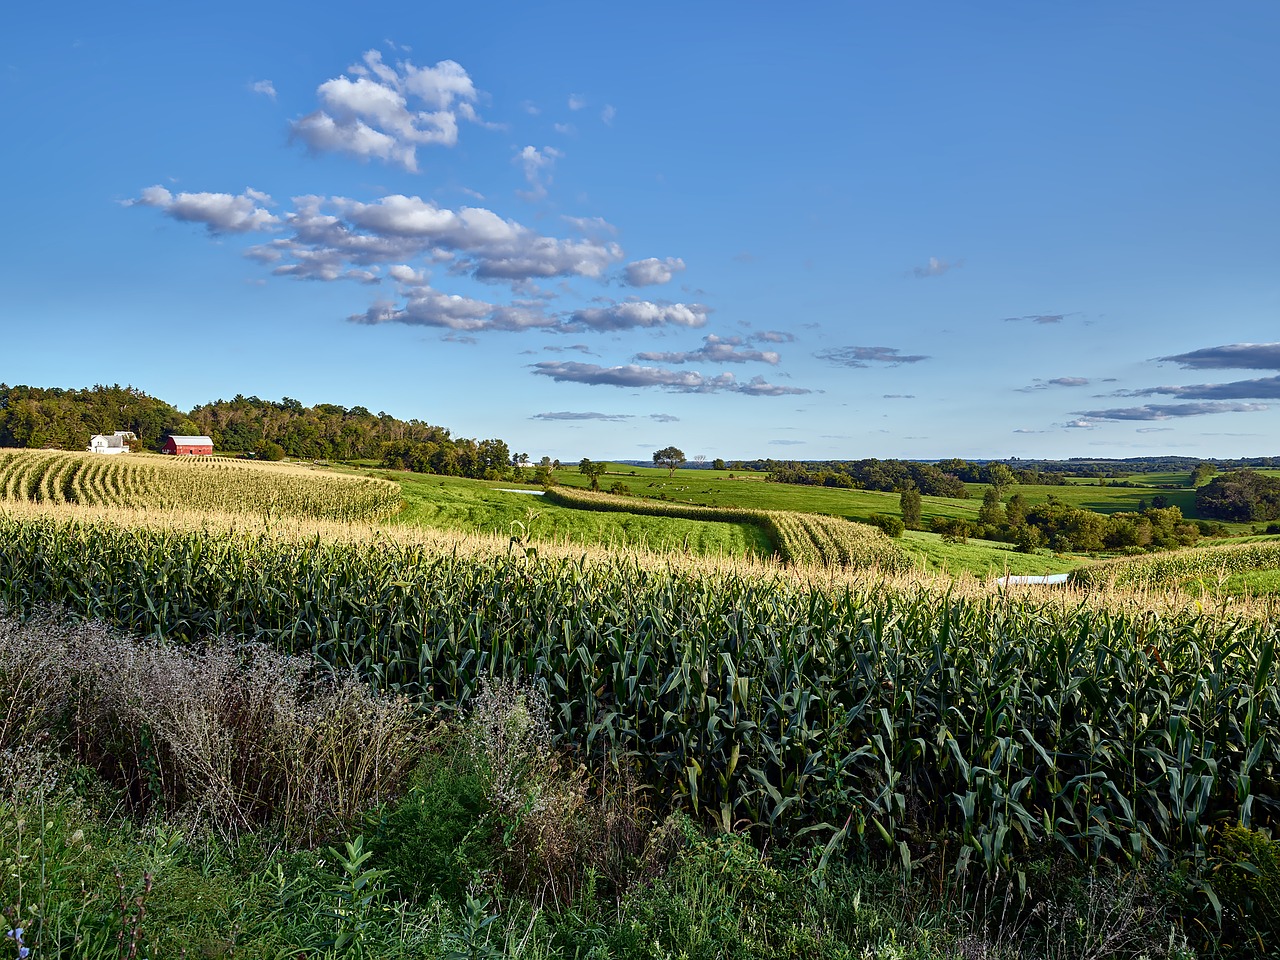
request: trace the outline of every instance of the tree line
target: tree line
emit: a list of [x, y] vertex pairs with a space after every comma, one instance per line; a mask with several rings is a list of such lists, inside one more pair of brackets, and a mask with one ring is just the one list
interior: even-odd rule
[[210, 436], [218, 452], [251, 454], [268, 460], [289, 457], [316, 460], [375, 460], [388, 467], [479, 478], [499, 478], [510, 473], [513, 461], [508, 445], [500, 439], [480, 440], [452, 437], [448, 429], [415, 419], [403, 420], [359, 406], [350, 408], [324, 403], [309, 407], [288, 396], [277, 402], [239, 395], [230, 400], [220, 399], [185, 412], [134, 387], [97, 385], [83, 390], [0, 385], [0, 446], [85, 450], [92, 435], [132, 430], [144, 450], [159, 450], [168, 434]]

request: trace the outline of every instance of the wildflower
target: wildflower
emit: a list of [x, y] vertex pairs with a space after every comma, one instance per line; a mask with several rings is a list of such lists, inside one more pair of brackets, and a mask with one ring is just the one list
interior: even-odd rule
[[6, 933], [6, 939], [14, 940], [18, 947], [18, 955], [19, 960], [24, 960], [30, 954], [30, 949], [23, 944], [24, 927], [15, 927]]

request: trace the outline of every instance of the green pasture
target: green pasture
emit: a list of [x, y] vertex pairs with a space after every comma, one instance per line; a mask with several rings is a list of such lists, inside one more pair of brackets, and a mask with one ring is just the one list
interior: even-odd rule
[[697, 555], [767, 556], [773, 551], [769, 540], [759, 528], [750, 525], [576, 510], [555, 506], [529, 494], [503, 492], [500, 487], [513, 485], [393, 471], [379, 471], [376, 475], [396, 479], [401, 485], [404, 506], [394, 522], [421, 527], [526, 538], [530, 540], [667, 550], [686, 550]]
[[[730, 480], [730, 471], [698, 470], [678, 470], [668, 479], [667, 471], [610, 464], [610, 470], [600, 481], [601, 489], [607, 491], [616, 482], [627, 484], [631, 495], [694, 504], [705, 506], [734, 507], [763, 510], [781, 510], [822, 514], [863, 522], [875, 513], [899, 515], [899, 494], [895, 493], [768, 482], [762, 474], [737, 474]], [[975, 519], [981, 500], [980, 493], [977, 500], [969, 501], [932, 497], [923, 497], [922, 514], [926, 521], [933, 516]], [[555, 472], [556, 481], [565, 486], [589, 488], [589, 480], [574, 468]]]
[[921, 531], [907, 531], [898, 543], [928, 571], [956, 575], [967, 573], [984, 580], [1006, 575], [1043, 575], [1068, 572], [1088, 561], [1077, 555], [1057, 555], [1049, 553], [1025, 554], [1017, 552], [1010, 544], [974, 539], [962, 544], [944, 542], [939, 534]]

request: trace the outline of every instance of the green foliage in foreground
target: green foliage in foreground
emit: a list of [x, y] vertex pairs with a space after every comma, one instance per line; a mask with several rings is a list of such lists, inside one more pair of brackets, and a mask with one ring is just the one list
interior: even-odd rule
[[[1066, 871], [1051, 887], [1025, 899], [1001, 888], [906, 881], [875, 869], [820, 858], [802, 847], [763, 855], [738, 835], [704, 836], [687, 822], [675, 821], [668, 851], [654, 864], [650, 877], [612, 898], [588, 885], [572, 903], [536, 902], [505, 890], [494, 879], [501, 852], [459, 877], [471, 883], [459, 896], [430, 886], [408, 896], [392, 885], [387, 867], [404, 854], [394, 846], [375, 852], [358, 833], [315, 852], [283, 848], [270, 833], [247, 834], [228, 846], [161, 820], [144, 827], [99, 816], [72, 795], [0, 799], [0, 890], [6, 931], [20, 927], [32, 959], [113, 960], [123, 957], [384, 958], [388, 960], [576, 960], [674, 960], [696, 956], [724, 960], [942, 960], [960, 955], [1014, 960], [1109, 955], [1088, 952], [1104, 941], [1117, 947], [1116, 955], [1189, 960], [1179, 898], [1158, 872]], [[477, 823], [446, 809], [440, 816], [442, 830], [464, 834]], [[17, 943], [0, 941], [8, 956], [17, 956]]]
[[1280, 687], [1271, 625], [1078, 607], [1011, 596], [945, 597], [916, 588], [814, 586], [780, 576], [648, 568], [621, 557], [593, 562], [462, 556], [387, 542], [360, 544], [166, 531], [0, 516], [0, 599], [23, 611], [47, 603], [176, 640], [228, 634], [312, 654], [339, 669], [354, 668], [377, 685], [446, 711], [468, 701], [485, 675], [525, 678], [546, 688], [559, 736], [595, 756], [635, 762], [643, 780], [670, 792], [672, 803], [722, 824], [785, 837], [811, 827], [893, 854], [905, 867], [931, 852], [931, 838], [948, 838], [959, 865], [1009, 870], [1027, 852], [1047, 847], [1087, 860], [1202, 857], [1212, 825], [1224, 821], [1267, 826], [1277, 812], [1276, 764], [1280, 761]]

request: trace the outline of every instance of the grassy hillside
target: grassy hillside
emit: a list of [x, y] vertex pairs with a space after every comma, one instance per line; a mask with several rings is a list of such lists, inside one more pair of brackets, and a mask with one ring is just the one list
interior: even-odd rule
[[774, 551], [769, 539], [757, 525], [579, 510], [551, 504], [530, 493], [509, 493], [501, 488], [514, 485], [398, 472], [378, 472], [378, 476], [392, 477], [400, 484], [404, 506], [394, 522], [419, 527], [516, 537], [536, 543], [597, 544], [620, 547], [639, 547], [656, 551], [686, 551], [699, 556], [714, 555], [769, 557]]

